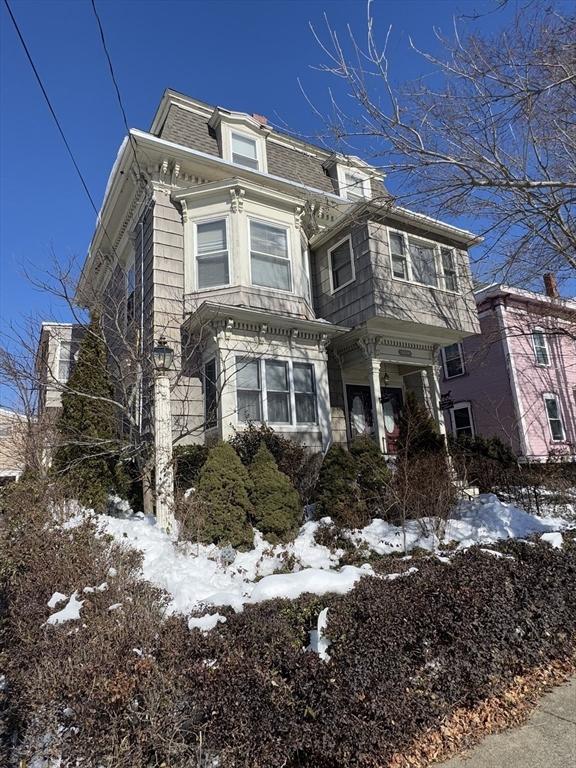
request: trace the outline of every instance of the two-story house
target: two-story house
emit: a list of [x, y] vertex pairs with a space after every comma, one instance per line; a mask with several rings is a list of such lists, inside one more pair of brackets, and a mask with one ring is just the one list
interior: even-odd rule
[[447, 416], [447, 427], [456, 435], [499, 436], [522, 460], [542, 460], [552, 456], [576, 459], [576, 301], [560, 298], [553, 274], [545, 276], [546, 294], [540, 294], [503, 285], [491, 285], [477, 291], [475, 295], [480, 319], [481, 334], [447, 346], [442, 351], [443, 374], [442, 393], [453, 402]]
[[272, 128], [262, 116], [213, 107], [168, 89], [162, 99], [149, 131], [131, 130], [119, 150], [79, 284], [78, 297], [83, 304], [115, 309], [107, 325], [112, 348], [128, 339], [142, 350], [141, 419], [145, 428], [151, 406], [152, 350], [159, 337], [165, 336], [175, 352], [171, 399], [174, 438], [189, 443], [228, 437], [251, 421], [262, 422], [317, 449], [326, 449], [332, 441], [345, 443], [361, 432], [373, 434], [384, 452], [394, 453], [398, 411], [408, 389], [428, 404], [441, 427], [437, 351], [479, 331], [467, 250], [479, 240], [469, 232], [396, 206], [384, 187], [382, 173], [357, 158], [335, 154]]

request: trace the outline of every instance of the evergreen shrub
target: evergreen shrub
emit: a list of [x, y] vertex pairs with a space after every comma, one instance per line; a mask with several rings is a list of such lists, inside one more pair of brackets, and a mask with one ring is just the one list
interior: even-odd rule
[[400, 414], [399, 422], [398, 453], [399, 458], [411, 458], [428, 454], [445, 453], [446, 447], [444, 438], [438, 431], [436, 423], [426, 408], [416, 397], [414, 393], [409, 391], [406, 396], [405, 402]]
[[352, 454], [340, 445], [333, 444], [327, 452], [321, 467], [315, 490], [314, 498], [316, 505], [316, 518], [330, 516], [337, 526], [347, 528], [356, 528], [363, 527], [369, 523], [371, 518], [369, 509], [363, 497], [358, 481], [358, 468], [356, 459]]
[[193, 496], [193, 503], [203, 510], [202, 524], [198, 526], [197, 535], [199, 541], [216, 544], [220, 546], [230, 545], [235, 548], [248, 549], [253, 545], [253, 532], [249, 520], [253, 514], [253, 508], [250, 499], [252, 484], [247, 470], [243, 465], [235, 451], [228, 443], [220, 442], [210, 449], [208, 456], [198, 476], [197, 490]]
[[265, 536], [272, 543], [293, 539], [296, 534], [302, 519], [302, 508], [299, 496], [287, 475], [279, 471], [273, 456], [263, 442], [259, 448], [249, 468], [252, 481], [251, 500], [254, 508], [253, 517], [253, 523]]

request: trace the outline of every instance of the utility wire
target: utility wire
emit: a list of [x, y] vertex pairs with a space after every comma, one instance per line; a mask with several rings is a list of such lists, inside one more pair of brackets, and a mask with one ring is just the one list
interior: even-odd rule
[[143, 175], [137, 158], [136, 149], [136, 142], [129, 129], [126, 113], [123, 104], [120, 91], [107, 45], [102, 24], [96, 6], [95, 0], [91, 0], [92, 7], [98, 26], [101, 40], [105, 55], [107, 60], [110, 73], [115, 89], [118, 102], [123, 118], [125, 127], [133, 152], [135, 161], [138, 168], [139, 176], [141, 179]]
[[65, 146], [84, 189], [99, 222], [102, 224], [103, 230], [111, 246], [115, 250], [111, 239], [102, 223], [99, 210], [96, 205], [83, 175], [73, 153], [42, 80], [10, 6], [7, 0], [3, 0], [7, 9], [16, 32], [42, 93], [54, 120]]

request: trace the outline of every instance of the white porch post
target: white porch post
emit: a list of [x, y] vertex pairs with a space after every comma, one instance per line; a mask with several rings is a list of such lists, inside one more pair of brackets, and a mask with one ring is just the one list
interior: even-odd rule
[[444, 419], [442, 412], [439, 407], [441, 394], [440, 391], [440, 365], [432, 365], [425, 368], [426, 373], [432, 408], [434, 418], [438, 427], [439, 433], [446, 439], [446, 431]]
[[174, 505], [174, 476], [172, 462], [172, 424], [170, 390], [170, 381], [168, 375], [158, 372], [155, 379], [154, 421], [155, 433], [155, 475], [156, 497], [156, 515], [158, 525], [167, 532], [175, 530]]
[[368, 359], [369, 367], [369, 374], [372, 403], [373, 419], [376, 440], [380, 449], [383, 453], [387, 453], [387, 445], [383, 411], [381, 397], [381, 390], [380, 373], [381, 361], [372, 357]]

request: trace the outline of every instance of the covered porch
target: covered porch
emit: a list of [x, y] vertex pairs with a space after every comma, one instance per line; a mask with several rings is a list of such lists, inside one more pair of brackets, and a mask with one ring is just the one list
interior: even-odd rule
[[431, 342], [388, 335], [370, 333], [365, 329], [358, 329], [335, 341], [331, 347], [332, 362], [331, 391], [331, 402], [339, 404], [345, 427], [340, 430], [340, 441], [349, 443], [358, 436], [367, 435], [373, 437], [384, 454], [391, 456], [396, 455], [399, 430], [399, 417], [408, 392], [413, 392], [415, 396], [429, 411], [437, 424], [440, 434], [445, 434], [444, 418], [440, 409], [439, 367], [436, 362], [438, 346]]

